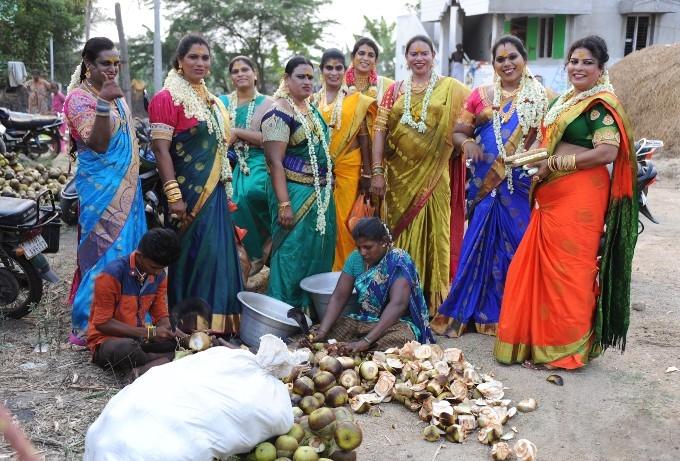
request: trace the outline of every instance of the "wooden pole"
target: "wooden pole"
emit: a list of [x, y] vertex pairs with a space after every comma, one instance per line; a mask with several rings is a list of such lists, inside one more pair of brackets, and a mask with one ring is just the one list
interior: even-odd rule
[[116, 2], [115, 5], [115, 11], [116, 23], [119, 39], [120, 63], [120, 69], [119, 73], [120, 77], [120, 87], [129, 106], [131, 103], [131, 84], [129, 64], [128, 46], [123, 27], [122, 17], [120, 3]]
[[162, 55], [161, 40], [160, 17], [160, 0], [154, 0], [154, 48], [153, 46], [154, 54], [154, 71], [153, 75], [154, 83], [154, 91], [157, 92], [161, 90], [162, 86]]

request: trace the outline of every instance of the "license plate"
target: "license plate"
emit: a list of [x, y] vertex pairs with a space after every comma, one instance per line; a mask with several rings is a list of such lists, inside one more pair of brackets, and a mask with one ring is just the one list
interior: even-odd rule
[[48, 248], [47, 242], [45, 240], [41, 235], [37, 235], [37, 236], [27, 241], [21, 243], [20, 245], [24, 252], [24, 256], [28, 259], [30, 259], [37, 255], [41, 253]]

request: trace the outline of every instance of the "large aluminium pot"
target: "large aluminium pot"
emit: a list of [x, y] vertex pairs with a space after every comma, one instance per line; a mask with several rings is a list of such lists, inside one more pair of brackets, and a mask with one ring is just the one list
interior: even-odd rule
[[[253, 292], [241, 291], [237, 296], [243, 307], [241, 315], [239, 335], [241, 340], [247, 345], [255, 348], [259, 347], [260, 337], [266, 334], [272, 334], [284, 340], [301, 332], [297, 322], [287, 317], [287, 312], [292, 306], [268, 296]], [[308, 319], [308, 325], [312, 322]]]
[[[304, 291], [308, 293], [312, 300], [319, 322], [323, 319], [332, 294], [340, 278], [341, 272], [329, 272], [313, 275], [305, 278], [300, 282], [300, 286]], [[343, 311], [343, 315], [350, 313], [356, 313], [359, 309], [358, 296], [355, 289], [352, 293]]]

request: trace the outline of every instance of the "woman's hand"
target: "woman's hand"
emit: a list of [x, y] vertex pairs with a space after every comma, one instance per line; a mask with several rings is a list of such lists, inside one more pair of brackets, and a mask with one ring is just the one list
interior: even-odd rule
[[176, 221], [180, 221], [184, 219], [186, 214], [186, 202], [183, 200], [179, 200], [179, 201], [168, 204], [169, 211], [170, 215], [170, 218]]
[[369, 195], [371, 190], [371, 179], [372, 178], [368, 177], [361, 176], [359, 183], [359, 192], [365, 195]]
[[293, 219], [293, 214], [291, 206], [286, 206], [279, 209], [278, 214], [278, 221], [281, 226], [285, 229], [292, 229], [294, 224]]
[[125, 97], [121, 89], [115, 80], [108, 80], [108, 79], [103, 82], [102, 87], [100, 91], [98, 96], [103, 99], [110, 102], [114, 101], [115, 99]]
[[350, 343], [346, 346], [354, 353], [358, 353], [367, 351], [371, 345], [366, 341], [362, 339], [361, 340]]
[[375, 175], [371, 178], [370, 193], [375, 196], [381, 199], [384, 198], [386, 189], [386, 183], [384, 175]]
[[538, 170], [532, 177], [532, 181], [539, 182], [545, 179], [550, 173], [548, 165], [547, 159], [539, 162], [533, 163], [526, 166], [529, 168], [538, 168]]
[[484, 155], [480, 147], [476, 142], [469, 141], [464, 143], [463, 147], [463, 151], [467, 159], [468, 159], [476, 163], [484, 159]]
[[311, 328], [310, 334], [312, 335], [311, 342], [315, 343], [316, 342], [323, 342], [326, 340], [327, 336], [328, 333], [320, 328], [320, 325], [316, 325]]

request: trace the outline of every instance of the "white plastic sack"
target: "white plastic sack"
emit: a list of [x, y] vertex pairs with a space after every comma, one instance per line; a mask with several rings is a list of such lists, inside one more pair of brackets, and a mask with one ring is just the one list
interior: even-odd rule
[[87, 432], [84, 461], [172, 461], [211, 461], [214, 457], [224, 459], [235, 454], [247, 452], [257, 444], [276, 435], [286, 433], [293, 425], [292, 408], [287, 388], [279, 378], [289, 375], [294, 366], [309, 359], [309, 351], [302, 350], [291, 353], [280, 339], [271, 335], [264, 335], [256, 356], [246, 350], [216, 347], [165, 365], [153, 368], [113, 397]]

